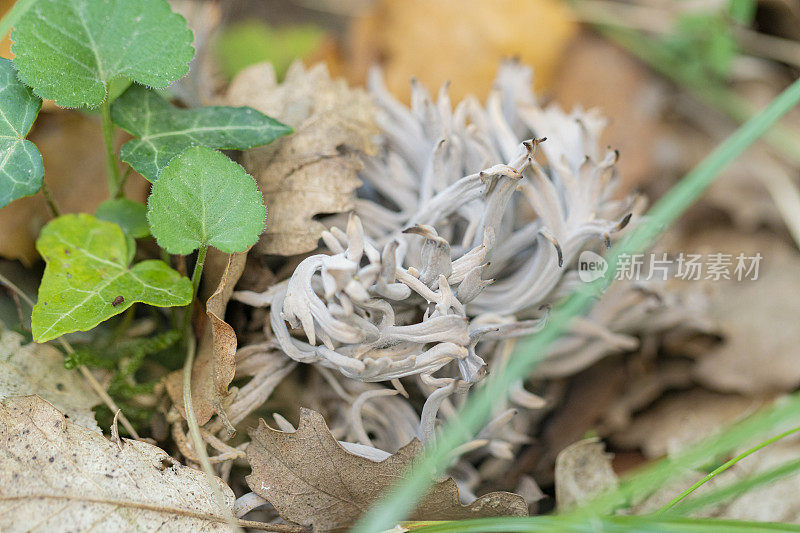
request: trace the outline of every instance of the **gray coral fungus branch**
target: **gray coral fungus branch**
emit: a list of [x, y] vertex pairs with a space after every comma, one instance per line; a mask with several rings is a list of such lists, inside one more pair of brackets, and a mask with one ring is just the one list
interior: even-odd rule
[[[301, 261], [290, 278], [262, 294], [238, 292], [235, 297], [251, 305], [270, 306], [269, 328], [278, 347], [292, 360], [319, 366], [347, 406], [341, 418], [346, 429], [340, 437], [394, 451], [415, 436], [424, 442], [434, 438], [437, 419], [452, 416], [468, 388], [512, 356], [514, 338], [537, 331], [545, 322], [547, 307], [576, 284], [575, 261], [581, 250], [600, 247], [630, 221], [633, 201], [614, 199], [616, 152], [598, 147], [604, 120], [594, 111], [565, 112], [556, 106], [540, 107], [531, 91], [531, 70], [513, 62], [503, 64], [485, 106], [471, 97], [452, 107], [445, 86], [435, 101], [421, 85], [413, 83], [410, 109], [389, 95], [376, 70], [368, 81], [378, 110], [376, 119], [381, 130], [380, 153], [365, 158], [355, 211], [341, 230], [342, 217], [333, 217], [322, 237], [324, 250]], [[552, 352], [551, 377], [577, 372], [609, 352], [635, 349], [637, 326], [645, 329], [658, 312], [681, 303], [654, 297], [628, 284], [614, 290], [625, 304], [600, 305]], [[496, 417], [462, 453], [482, 447], [495, 457], [508, 458], [525, 437], [507, 429], [517, 411], [504, 404], [496, 406]], [[406, 404], [396, 379], [413, 377], [427, 399], [418, 418], [414, 409], [402, 410], [409, 431], [387, 434], [380, 409], [371, 413], [364, 406]], [[542, 408], [544, 401], [524, 389], [522, 377], [510, 397], [514, 405], [530, 409]], [[675, 326], [688, 314], [673, 313], [658, 326]], [[617, 316], [636, 317], [637, 309], [647, 311], [631, 328]], [[374, 427], [376, 442], [368, 436], [364, 426]], [[391, 389], [368, 383], [394, 381]], [[607, 331], [610, 324], [625, 330], [618, 334]]]

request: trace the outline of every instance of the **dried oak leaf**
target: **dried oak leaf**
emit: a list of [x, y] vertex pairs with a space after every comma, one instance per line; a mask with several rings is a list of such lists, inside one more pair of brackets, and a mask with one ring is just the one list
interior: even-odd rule
[[[6, 532], [29, 531], [164, 531], [230, 531], [203, 472], [179, 465], [161, 449], [143, 442], [124, 439], [121, 443], [114, 443], [100, 434], [71, 422], [53, 406], [37, 396], [9, 397], [0, 404], [0, 530]], [[232, 509], [233, 493], [221, 480], [217, 480], [228, 507]]]
[[12, 396], [36, 394], [50, 402], [69, 417], [71, 421], [88, 429], [100, 432], [92, 408], [101, 401], [77, 371], [67, 370], [64, 366], [64, 357], [59, 351], [48, 345], [35, 343], [23, 344], [24, 338], [15, 332], [4, 330], [0, 327], [0, 400]]
[[[192, 370], [192, 400], [198, 424], [203, 425], [216, 413], [224, 416], [222, 401], [229, 393], [228, 388], [235, 375], [235, 355], [237, 347], [237, 337], [232, 327], [224, 321], [225, 310], [233, 292], [235, 286], [244, 269], [247, 252], [230, 255], [224, 272], [215, 291], [207, 301], [206, 308], [207, 322], [198, 345], [197, 357]], [[166, 387], [171, 399], [180, 412], [185, 417], [182, 386], [183, 386], [183, 370], [171, 373], [167, 378]]]
[[319, 214], [338, 213], [354, 209], [355, 189], [361, 186], [356, 174], [361, 167], [359, 154], [375, 152], [372, 137], [379, 132], [374, 120], [374, 109], [370, 97], [362, 90], [349, 88], [344, 80], [332, 80], [324, 64], [319, 64], [307, 70], [298, 62], [291, 66], [283, 83], [278, 85], [271, 64], [258, 64], [242, 71], [231, 84], [225, 103], [229, 105], [248, 105], [294, 128], [294, 133], [265, 146], [246, 151], [243, 162], [245, 168], [257, 179], [268, 207], [266, 230], [255, 249], [266, 254], [292, 255], [312, 251], [325, 227], [313, 217]]
[[[247, 457], [253, 471], [246, 479], [251, 490], [269, 501], [285, 520], [312, 527], [316, 531], [328, 531], [343, 528], [353, 524], [390, 486], [401, 478], [413, 459], [422, 451], [422, 446], [416, 439], [380, 463], [347, 452], [332, 435], [321, 415], [309, 409], [302, 409], [298, 429], [292, 433], [271, 429], [262, 418], [258, 427], [250, 432], [252, 441], [247, 449]], [[507, 515], [520, 516], [527, 515], [527, 506], [521, 496], [505, 492], [493, 492], [482, 496], [467, 506], [460, 503], [457, 485], [451, 477], [434, 485], [412, 514], [410, 520], [454, 520]]]

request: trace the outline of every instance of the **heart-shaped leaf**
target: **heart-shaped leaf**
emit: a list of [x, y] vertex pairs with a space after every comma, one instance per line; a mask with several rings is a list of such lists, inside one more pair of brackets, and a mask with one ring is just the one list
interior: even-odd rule
[[41, 99], [32, 94], [31, 90], [19, 81], [14, 68], [10, 61], [0, 58], [0, 208], [19, 198], [35, 194], [41, 187], [44, 172], [41, 154], [33, 143], [25, 139], [42, 105]]
[[38, 342], [44, 342], [69, 332], [89, 330], [101, 322], [125, 310], [136, 302], [165, 307], [186, 305], [191, 301], [192, 289], [191, 282], [160, 260], [143, 261], [130, 268], [127, 261], [128, 251], [124, 234], [118, 225], [100, 220], [88, 214], [70, 214], [55, 219], [45, 226], [37, 242], [37, 249], [47, 263], [39, 290], [38, 302], [33, 310], [32, 323], [33, 339]]
[[265, 227], [266, 209], [254, 179], [239, 165], [220, 152], [204, 147], [192, 147], [173, 159], [163, 171], [153, 187], [148, 203], [148, 219], [152, 233], [161, 247], [174, 254], [188, 254], [202, 246], [212, 246], [226, 253], [242, 252], [254, 244]]
[[138, 138], [127, 142], [121, 149], [120, 158], [153, 183], [172, 158], [192, 146], [205, 146], [210, 148], [243, 150], [269, 143], [281, 136], [291, 133], [291, 128], [249, 107], [210, 106], [201, 108], [185, 109], [174, 107], [155, 92], [134, 84], [112, 104], [112, 119], [120, 127]]
[[172, 12], [167, 0], [38, 0], [16, 25], [12, 35], [14, 59], [21, 80], [31, 87], [38, 96], [54, 100], [61, 107], [96, 107], [105, 101], [110, 81], [123, 77], [152, 87], [165, 87], [188, 72], [188, 65], [194, 54], [192, 33], [181, 16]]

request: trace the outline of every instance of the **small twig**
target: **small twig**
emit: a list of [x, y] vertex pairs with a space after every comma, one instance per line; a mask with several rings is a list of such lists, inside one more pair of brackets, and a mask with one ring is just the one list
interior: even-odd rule
[[114, 418], [111, 427], [111, 441], [117, 445], [118, 449], [122, 449], [122, 445], [118, 429], [118, 421], [121, 411], [119, 410], [114, 414]]
[[307, 533], [311, 530], [302, 526], [285, 524], [272, 524], [261, 522], [247, 520], [237, 519], [236, 524], [241, 527], [277, 533]]
[[25, 320], [23, 312], [22, 307], [21, 301], [18, 294], [13, 291], [9, 291], [12, 296], [14, 302], [18, 317], [19, 322], [21, 327], [23, 327], [26, 331], [30, 332], [30, 330], [25, 324]]
[[739, 41], [751, 54], [773, 60], [786, 63], [793, 66], [800, 66], [800, 43], [791, 40], [773, 36], [742, 27], [736, 27], [735, 32], [736, 36]]
[[[85, 365], [80, 365], [78, 369], [94, 391], [103, 401], [112, 412], [119, 412], [119, 420], [123, 426], [134, 439], [139, 440], [140, 436], [133, 426], [104, 388], [100, 384]], [[64, 349], [71, 354], [75, 352], [69, 343], [61, 338], [57, 339]]]
[[[103, 401], [113, 414], [120, 410], [119, 420], [132, 437], [138, 440], [140, 437], [132, 425], [124, 415], [114, 401], [108, 394], [106, 390], [100, 385], [88, 369], [84, 365], [80, 365], [78, 369], [94, 391]], [[0, 283], [6, 286], [15, 293], [27, 304], [32, 308], [35, 305], [31, 298], [12, 282], [0, 273]], [[57, 340], [68, 354], [73, 354], [74, 350], [70, 344], [60, 336]]]

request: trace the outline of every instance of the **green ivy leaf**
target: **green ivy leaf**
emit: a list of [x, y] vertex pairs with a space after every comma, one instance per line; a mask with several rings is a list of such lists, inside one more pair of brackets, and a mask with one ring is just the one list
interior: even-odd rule
[[44, 172], [41, 154], [33, 143], [25, 139], [42, 105], [42, 100], [32, 94], [30, 89], [18, 81], [14, 67], [10, 61], [0, 58], [0, 208], [19, 198], [35, 194], [41, 188]]
[[108, 200], [100, 204], [95, 212], [95, 216], [99, 219], [117, 224], [122, 230], [125, 236], [128, 247], [128, 251], [127, 258], [129, 263], [133, 261], [136, 251], [136, 238], [144, 238], [150, 236], [150, 232], [146, 217], [146, 208], [145, 204], [125, 198]]
[[159, 174], [172, 158], [192, 146], [205, 146], [210, 148], [242, 150], [269, 143], [281, 136], [291, 133], [291, 128], [249, 107], [234, 107], [218, 106], [188, 109], [174, 107], [155, 92], [134, 84], [112, 105], [112, 119], [120, 127], [138, 138], [128, 142], [121, 148], [120, 159], [128, 163], [151, 182], [155, 182]]
[[201, 246], [212, 246], [226, 253], [242, 252], [254, 244], [265, 227], [266, 209], [254, 179], [240, 166], [220, 152], [204, 147], [192, 147], [173, 159], [163, 171], [153, 187], [148, 203], [148, 219], [151, 230], [159, 245], [170, 253], [187, 255]]
[[98, 219], [115, 223], [120, 226], [123, 231], [135, 238], [145, 238], [150, 236], [150, 230], [146, 216], [146, 205], [127, 198], [106, 200], [97, 207], [95, 215]]
[[124, 78], [153, 87], [165, 87], [188, 72], [188, 65], [194, 54], [192, 33], [181, 16], [172, 12], [167, 0], [39, 0], [18, 22], [12, 34], [14, 59], [21, 80], [32, 88], [39, 97], [54, 100], [61, 107], [96, 107], [106, 99], [109, 83], [118, 78]]
[[136, 302], [165, 307], [186, 305], [191, 301], [192, 291], [191, 282], [160, 260], [143, 261], [129, 269], [127, 258], [127, 246], [123, 232], [118, 225], [84, 214], [69, 214], [55, 219], [45, 226], [36, 244], [37, 249], [47, 263], [39, 290], [38, 302], [33, 309], [32, 328], [34, 341], [43, 342], [71, 332], [89, 330], [101, 322], [124, 311]]

